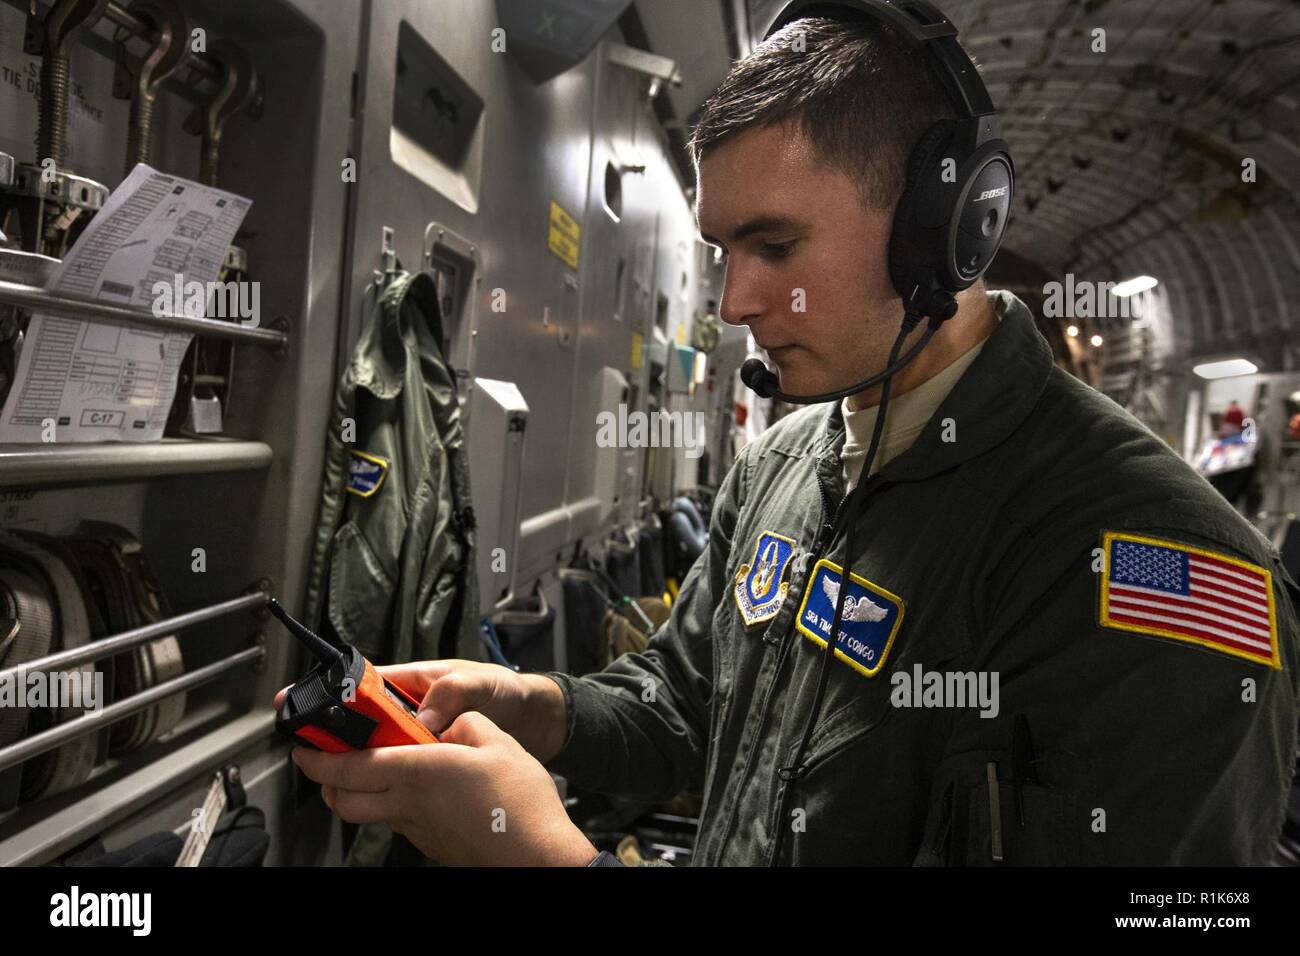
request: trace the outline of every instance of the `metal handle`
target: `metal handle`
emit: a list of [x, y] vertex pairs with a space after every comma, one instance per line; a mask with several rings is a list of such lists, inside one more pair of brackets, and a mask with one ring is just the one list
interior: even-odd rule
[[258, 646], [240, 652], [177, 678], [162, 683], [109, 706], [96, 713], [85, 715], [0, 749], [0, 770], [6, 769], [59, 746], [77, 737], [90, 733], [147, 707], [168, 696], [209, 682], [224, 673], [248, 662], [265, 658], [265, 648]]
[[52, 313], [77, 318], [186, 332], [280, 348], [287, 348], [289, 336], [285, 332], [267, 328], [250, 328], [237, 323], [169, 314], [157, 315], [146, 308], [109, 303], [78, 294], [58, 292], [18, 283], [0, 281], [0, 301], [35, 311]]
[[15, 666], [0, 670], [0, 683], [15, 678], [26, 672], [61, 669], [108, 657], [160, 637], [166, 636], [189, 626], [248, 609], [257, 609], [265, 606], [268, 596], [264, 591], [259, 590], [252, 593], [178, 615], [73, 648], [58, 652]]
[[539, 587], [535, 595], [539, 600], [539, 609], [535, 611], [513, 608], [508, 605], [515, 602], [515, 598], [504, 599], [496, 604], [492, 616], [493, 623], [509, 623], [521, 625], [529, 625], [546, 619], [550, 612], [549, 606], [543, 591]]

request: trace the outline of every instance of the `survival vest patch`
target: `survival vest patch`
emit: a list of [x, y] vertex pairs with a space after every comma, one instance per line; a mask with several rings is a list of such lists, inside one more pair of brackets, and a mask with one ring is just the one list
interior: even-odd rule
[[735, 579], [734, 596], [746, 627], [774, 618], [788, 593], [789, 584], [782, 580], [796, 548], [793, 540], [769, 531], [763, 531], [756, 542], [754, 561], [740, 566]]
[[348, 468], [347, 491], [361, 497], [369, 497], [376, 493], [382, 485], [389, 467], [389, 462], [382, 458], [352, 449]]
[[[883, 666], [902, 622], [905, 606], [903, 599], [856, 574], [852, 573], [835, 650], [835, 656], [865, 676], [874, 677]], [[823, 558], [815, 565], [797, 617], [797, 629], [822, 648], [826, 646], [841, 586], [842, 568]]]
[[1281, 669], [1271, 574], [1268, 570], [1227, 555], [1157, 538], [1112, 532], [1103, 533], [1104, 564], [1099, 605], [1099, 624], [1104, 627], [1170, 638]]

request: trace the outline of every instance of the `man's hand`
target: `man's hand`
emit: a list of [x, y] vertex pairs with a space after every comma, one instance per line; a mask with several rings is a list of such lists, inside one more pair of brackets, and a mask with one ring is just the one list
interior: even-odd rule
[[[448, 659], [376, 667], [381, 675], [421, 703], [417, 718], [436, 734], [441, 735], [462, 714], [472, 711], [482, 714], [515, 739], [530, 753], [543, 763], [549, 760], [563, 747], [566, 726], [563, 693], [555, 682], [542, 675], [523, 675], [497, 664]], [[282, 689], [275, 698], [275, 708], [280, 709], [284, 693]]]
[[480, 712], [462, 713], [441, 735], [442, 743], [381, 748], [334, 755], [295, 747], [292, 758], [308, 777], [321, 784], [324, 801], [342, 819], [352, 823], [383, 822], [404, 836], [428, 856], [445, 865], [587, 865], [598, 853], [568, 817], [549, 773], [512, 738]]

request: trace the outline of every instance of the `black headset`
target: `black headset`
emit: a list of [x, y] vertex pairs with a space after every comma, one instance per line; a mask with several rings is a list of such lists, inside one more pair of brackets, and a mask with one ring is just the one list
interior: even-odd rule
[[[903, 300], [905, 314], [914, 322], [929, 316], [932, 330], [958, 311], [954, 294], [970, 287], [989, 267], [1002, 242], [1014, 189], [1014, 164], [992, 101], [971, 60], [957, 42], [957, 29], [928, 0], [793, 0], [779, 13], [765, 35], [765, 40], [798, 18], [821, 17], [848, 22], [874, 19], [891, 26], [904, 41], [928, 54], [944, 90], [959, 117], [935, 122], [911, 148], [904, 187], [896, 209], [888, 252], [888, 267], [892, 284]], [[745, 384], [760, 395], [803, 404], [837, 400], [872, 387], [897, 372], [920, 353], [928, 336], [899, 360], [872, 377], [840, 391], [799, 397], [779, 391], [777, 376], [756, 359], [747, 360], [740, 375]]]

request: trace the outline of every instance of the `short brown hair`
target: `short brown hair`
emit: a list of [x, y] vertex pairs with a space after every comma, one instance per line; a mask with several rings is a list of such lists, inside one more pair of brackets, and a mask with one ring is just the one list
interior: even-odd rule
[[932, 123], [957, 116], [925, 55], [902, 40], [889, 25], [869, 20], [848, 22], [814, 17], [792, 22], [754, 49], [750, 55], [734, 64], [720, 86], [704, 104], [689, 145], [696, 167], [709, 147], [743, 130], [797, 121], [822, 162], [856, 179], [864, 207], [889, 208], [902, 192], [910, 150]]

